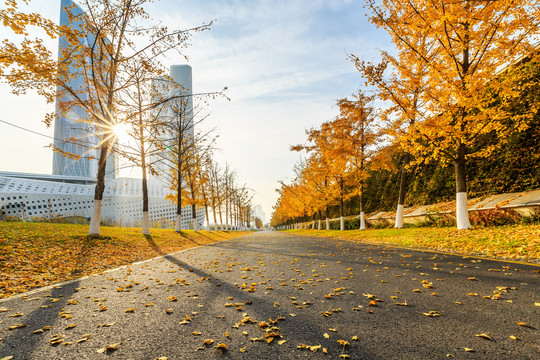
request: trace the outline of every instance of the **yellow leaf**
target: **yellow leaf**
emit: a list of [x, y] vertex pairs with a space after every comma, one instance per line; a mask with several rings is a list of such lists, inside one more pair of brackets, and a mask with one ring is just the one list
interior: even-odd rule
[[240, 348], [239, 351], [242, 352], [242, 353], [247, 351], [246, 347], [242, 347], [244, 348]]
[[224, 352], [228, 349], [225, 343], [220, 343], [216, 346], [213, 347], [216, 349], [218, 349], [222, 351], [223, 352]]
[[509, 338], [516, 341], [517, 341], [521, 340], [515, 336], [511, 335], [510, 334]]
[[209, 345], [213, 344], [214, 340], [212, 339], [205, 339], [203, 342], [204, 345]]
[[202, 333], [199, 331], [195, 331], [191, 333], [193, 334], [191, 335], [196, 336], [200, 336]]
[[474, 352], [475, 350], [470, 348], [464, 347], [464, 349], [463, 347], [464, 351], [469, 352]]
[[485, 333], [480, 333], [482, 334], [476, 334], [476, 338], [477, 337], [483, 338], [489, 340], [493, 340], [491, 336], [489, 334]]
[[343, 346], [348, 346], [351, 344], [347, 341], [343, 340], [337, 340], [338, 343]]
[[286, 342], [288, 341], [286, 340], [279, 340], [278, 343], [278, 345], [282, 345]]
[[350, 355], [345, 354], [341, 354], [340, 356], [339, 354], [339, 358], [350, 358]]
[[324, 333], [323, 336], [327, 339], [331, 338], [330, 337], [328, 333]]
[[133, 308], [128, 308], [130, 309], [126, 309], [125, 312], [128, 313], [133, 313], [135, 309]]
[[354, 341], [358, 341], [358, 336], [353, 336], [352, 339]]

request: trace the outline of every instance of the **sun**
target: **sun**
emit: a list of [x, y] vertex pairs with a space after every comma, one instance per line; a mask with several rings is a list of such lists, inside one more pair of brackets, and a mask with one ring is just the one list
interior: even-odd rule
[[117, 123], [119, 124], [114, 125], [112, 129], [113, 129], [114, 136], [118, 139], [120, 143], [127, 143], [130, 137], [129, 134], [129, 130], [130, 128], [128, 124], [122, 123]]

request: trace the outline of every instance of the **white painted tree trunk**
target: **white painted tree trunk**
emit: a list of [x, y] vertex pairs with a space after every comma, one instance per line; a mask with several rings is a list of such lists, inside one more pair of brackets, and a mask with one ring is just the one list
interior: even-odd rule
[[318, 230], [321, 230], [321, 219], [319, 219], [318, 222]]
[[179, 214], [177, 214], [177, 217], [175, 229], [176, 232], [181, 232], [182, 228], [181, 223], [181, 215]]
[[466, 229], [470, 228], [471, 226], [469, 219], [467, 200], [467, 192], [461, 192], [456, 194], [456, 217], [457, 227], [459, 230]]
[[330, 222], [328, 216], [326, 219], [326, 230], [330, 230]]
[[217, 231], [218, 231], [218, 226], [216, 222], [214, 225], [214, 230]]
[[342, 215], [340, 218], [340, 231], [344, 231], [345, 227], [344, 222], [344, 218]]
[[94, 200], [94, 206], [92, 216], [90, 221], [89, 232], [90, 235], [100, 235], [100, 224], [101, 216], [102, 204], [102, 200]]
[[198, 231], [198, 226], [197, 219], [195, 218], [193, 218], [193, 227], [194, 231]]
[[364, 230], [366, 229], [365, 220], [365, 216], [364, 212], [361, 212], [360, 215], [360, 230]]
[[150, 235], [149, 226], [149, 215], [147, 211], [145, 211], [144, 213], [143, 211], [142, 227], [142, 231], [143, 235]]
[[395, 228], [399, 228], [397, 229], [403, 228], [403, 221], [404, 209], [404, 205], [399, 204], [397, 208], [397, 210], [395, 222]]

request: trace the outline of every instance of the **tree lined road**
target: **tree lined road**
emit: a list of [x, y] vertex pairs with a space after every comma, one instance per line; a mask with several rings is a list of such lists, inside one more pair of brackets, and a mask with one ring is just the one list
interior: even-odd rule
[[11, 356], [15, 359], [98, 359], [102, 358], [135, 359], [203, 359], [207, 358], [252, 359], [327, 359], [331, 358], [372, 359], [531, 359], [540, 358], [540, 267], [435, 253], [272, 232], [263, 232], [170, 255], [55, 287], [0, 301], [0, 359]]

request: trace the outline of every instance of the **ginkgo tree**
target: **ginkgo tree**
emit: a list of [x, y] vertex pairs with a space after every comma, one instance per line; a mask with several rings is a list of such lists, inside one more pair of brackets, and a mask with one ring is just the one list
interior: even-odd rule
[[360, 222], [360, 230], [366, 229], [363, 202], [364, 185], [368, 175], [367, 171], [377, 150], [377, 146], [380, 141], [380, 135], [377, 130], [377, 118], [375, 115], [375, 110], [372, 104], [373, 98], [359, 91], [354, 95], [352, 101], [346, 98], [338, 100], [338, 104], [340, 111], [340, 116], [334, 121], [334, 136], [341, 140], [344, 144], [341, 148], [349, 159], [348, 163], [347, 184], [353, 189], [349, 193], [349, 198], [357, 194], [359, 198]]
[[[406, 133], [409, 141], [403, 142], [405, 150], [422, 159], [432, 159], [454, 163], [456, 188], [456, 217], [458, 230], [470, 228], [467, 203], [466, 163], [470, 157], [488, 157], [494, 148], [480, 146], [479, 137], [487, 135], [504, 137], [509, 130], [501, 120], [507, 116], [492, 107], [482, 106], [485, 89], [498, 70], [533, 51], [533, 45], [540, 30], [540, 0], [509, 0], [487, 1], [461, 0], [450, 2], [437, 0], [429, 1], [367, 0], [367, 7], [370, 13], [370, 20], [378, 27], [387, 31], [396, 47], [411, 66], [418, 68], [422, 66], [426, 67], [426, 80], [430, 85], [419, 94], [422, 100], [426, 119]], [[515, 90], [500, 83], [497, 88], [499, 94], [509, 93]], [[423, 35], [430, 46], [419, 46], [418, 42], [410, 40]]]
[[[387, 141], [398, 146], [403, 154], [403, 158], [400, 172], [399, 191], [395, 223], [395, 228], [402, 228], [407, 185], [408, 168], [411, 156], [410, 152], [404, 152], [399, 142], [409, 140], [404, 134], [424, 118], [423, 111], [423, 106], [421, 94], [425, 91], [428, 84], [426, 80], [427, 68], [426, 64], [420, 61], [413, 64], [409, 62], [409, 49], [403, 49], [395, 57], [386, 51], [380, 51], [381, 60], [379, 64], [364, 61], [357, 56], [350, 54], [349, 58], [353, 63], [366, 81], [366, 85], [375, 87], [377, 100], [382, 101], [385, 106], [379, 109], [379, 116], [384, 128], [381, 135], [385, 137]], [[426, 41], [425, 32], [403, 35], [408, 36], [407, 41], [422, 49], [431, 46]], [[412, 56], [416, 56], [413, 51]]]

